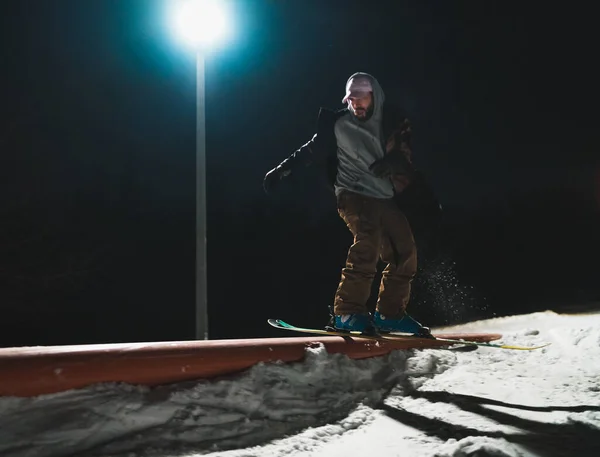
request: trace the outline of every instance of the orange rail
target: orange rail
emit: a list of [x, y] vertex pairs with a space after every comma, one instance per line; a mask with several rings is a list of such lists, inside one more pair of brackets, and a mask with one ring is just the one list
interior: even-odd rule
[[[434, 340], [417, 339], [408, 341], [379, 341], [332, 336], [328, 337], [309, 337], [163, 342], [64, 346], [9, 348], [0, 349], [0, 396], [27, 397], [59, 392], [105, 382], [121, 382], [140, 385], [153, 386], [189, 380], [204, 379], [240, 372], [260, 362], [291, 362], [303, 360], [307, 347], [322, 344], [329, 353], [343, 353], [354, 360], [383, 355], [397, 349], [433, 347], [446, 345]], [[481, 341], [491, 341], [501, 337], [496, 334], [468, 335]]]

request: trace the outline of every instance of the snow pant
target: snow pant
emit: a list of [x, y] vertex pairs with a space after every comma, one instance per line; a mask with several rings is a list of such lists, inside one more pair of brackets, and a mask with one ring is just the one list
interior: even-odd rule
[[393, 199], [378, 199], [344, 191], [338, 196], [337, 203], [339, 213], [354, 237], [354, 241], [349, 249], [345, 266], [342, 270], [340, 282], [334, 299], [334, 311], [336, 315], [359, 313], [368, 313], [367, 305], [380, 258], [386, 265], [382, 273], [376, 309], [386, 317], [396, 317], [404, 312], [409, 300], [412, 281], [416, 273], [417, 265], [417, 254], [415, 242], [409, 223]]

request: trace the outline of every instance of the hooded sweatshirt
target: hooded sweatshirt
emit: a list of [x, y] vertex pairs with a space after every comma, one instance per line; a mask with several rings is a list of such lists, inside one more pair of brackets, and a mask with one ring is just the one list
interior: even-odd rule
[[390, 198], [394, 196], [394, 189], [390, 178], [378, 178], [369, 170], [369, 166], [376, 160], [383, 157], [385, 152], [382, 123], [383, 104], [385, 99], [383, 91], [377, 80], [371, 75], [364, 73], [355, 73], [348, 80], [359, 75], [370, 77], [373, 90], [373, 98], [374, 108], [371, 116], [367, 121], [359, 120], [350, 110], [337, 120], [334, 128], [337, 145], [338, 168], [334, 192], [338, 195], [345, 190], [376, 198]]

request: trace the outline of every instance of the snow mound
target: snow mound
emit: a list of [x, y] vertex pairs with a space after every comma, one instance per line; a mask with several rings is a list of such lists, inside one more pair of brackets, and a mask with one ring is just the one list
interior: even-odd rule
[[[422, 385], [434, 375], [441, 374], [457, 363], [457, 358], [453, 353], [446, 351], [433, 349], [420, 352], [417, 356], [407, 359], [406, 368], [406, 380], [410, 382], [411, 389], [419, 387]], [[398, 388], [407, 387], [406, 383], [396, 386], [396, 393], [399, 393]]]
[[163, 449], [178, 450], [211, 451], [251, 446], [305, 430], [302, 440], [298, 440], [294, 446], [305, 447], [314, 441], [341, 434], [364, 425], [370, 419], [360, 405], [375, 407], [409, 370], [422, 374], [439, 372], [438, 362], [448, 365], [452, 361], [433, 357], [407, 367], [411, 352], [395, 351], [383, 357], [353, 360], [341, 354], [330, 354], [322, 347], [308, 349], [304, 362], [294, 364], [262, 363], [235, 377], [152, 389], [123, 385], [106, 384], [30, 399], [0, 398], [0, 455], [15, 457], [56, 457], [66, 455], [101, 455], [118, 454], [144, 450], [144, 455], [161, 455]]
[[443, 445], [439, 452], [435, 454], [435, 457], [522, 457], [523, 455], [517, 448], [504, 439], [500, 438], [478, 437], [469, 437], [460, 440], [450, 439], [447, 443]]

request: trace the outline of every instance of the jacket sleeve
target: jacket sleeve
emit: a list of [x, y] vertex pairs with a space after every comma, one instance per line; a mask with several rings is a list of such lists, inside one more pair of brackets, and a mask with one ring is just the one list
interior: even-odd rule
[[307, 167], [314, 163], [318, 157], [318, 152], [320, 147], [320, 143], [318, 139], [318, 134], [314, 134], [312, 138], [283, 161], [279, 166], [284, 175], [286, 176], [290, 174], [294, 171], [300, 168]]
[[340, 114], [321, 107], [317, 120], [317, 131], [309, 141], [303, 145], [282, 162], [279, 166], [285, 177], [298, 169], [304, 168], [316, 163], [320, 162], [326, 159], [330, 150], [335, 150], [335, 137], [333, 133], [333, 127]]

